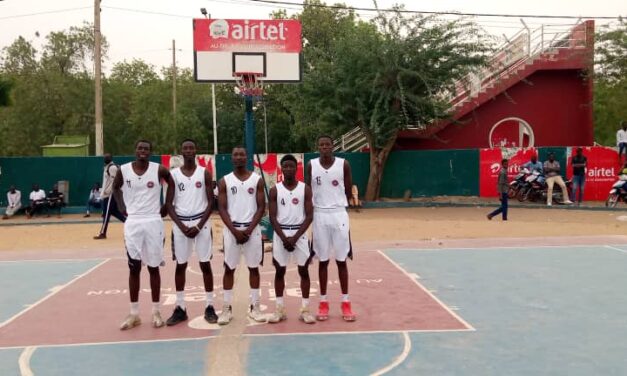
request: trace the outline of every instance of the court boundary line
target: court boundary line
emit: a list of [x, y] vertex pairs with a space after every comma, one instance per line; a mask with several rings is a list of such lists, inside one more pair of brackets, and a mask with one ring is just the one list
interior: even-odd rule
[[385, 367], [378, 370], [372, 373], [371, 372], [371, 376], [380, 376], [385, 374], [389, 372], [403, 363], [406, 359], [411, 351], [412, 345], [411, 339], [406, 331], [402, 331], [402, 336], [404, 340], [404, 346], [401, 354], [396, 357], [392, 362]]
[[504, 250], [527, 250], [541, 248], [595, 248], [612, 247], [611, 245], [599, 244], [591, 244], [587, 245], [535, 245], [523, 246], [525, 245], [517, 246], [497, 246], [475, 247], [461, 247], [439, 248], [412, 248], [408, 247], [404, 248], [386, 248], [385, 251], [415, 252], [413, 251], [450, 251], [483, 250], [487, 251]]
[[[73, 262], [96, 261], [100, 261], [106, 258], [102, 257], [97, 258], [87, 258], [65, 259], [30, 259], [8, 260], [0, 260], [0, 264], [3, 263], [10, 263], [33, 262]], [[116, 257], [110, 257], [106, 259], [119, 259]], [[126, 257], [118, 257], [122, 259]]]
[[93, 271], [111, 260], [107, 258], [89, 269], [81, 274], [77, 275], [69, 281], [64, 284], [57, 286], [52, 286], [51, 289], [54, 289], [48, 293], [48, 294], [11, 317], [0, 324], [0, 329], [1, 329], [34, 308], [38, 306], [83, 277], [89, 274]]
[[457, 314], [453, 311], [445, 304], [430, 291], [414, 278], [403, 268], [382, 251], [378, 250], [379, 254], [380, 254], [389, 262], [404, 274], [408, 278], [412, 281], [422, 290], [427, 294], [452, 316], [468, 329], [476, 332], [476, 329]]
[[34, 352], [38, 348], [35, 346], [30, 346], [25, 348], [24, 348], [23, 352], [19, 355], [18, 363], [21, 376], [35, 376], [30, 366], [30, 361]]
[[619, 252], [627, 254], [627, 250], [621, 249], [611, 245], [604, 245], [603, 247], [607, 249], [619, 251]]

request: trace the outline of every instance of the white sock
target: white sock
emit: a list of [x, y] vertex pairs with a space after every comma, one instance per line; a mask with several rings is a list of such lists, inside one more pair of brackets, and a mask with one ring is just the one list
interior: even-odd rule
[[152, 305], [152, 313], [156, 313], [160, 311], [160, 302], [153, 302]]
[[282, 296], [280, 297], [276, 297], [276, 305], [279, 306], [284, 306], [284, 300]]
[[259, 289], [252, 289], [251, 287], [250, 292], [251, 304], [255, 305], [255, 304], [259, 302], [260, 294]]
[[130, 305], [130, 314], [134, 315], [138, 315], [139, 313], [139, 303], [137, 302], [131, 302]]
[[302, 306], [303, 308], [307, 308], [309, 305], [309, 299], [307, 298], [303, 298], [302, 301]]
[[346, 302], [350, 301], [349, 298], [349, 294], [342, 294], [342, 302]]
[[185, 310], [186, 308], [184, 299], [184, 295], [185, 295], [184, 291], [176, 291], [176, 305], [180, 307]]
[[325, 302], [329, 301], [327, 299], [327, 295], [320, 295], [320, 300], [321, 302]]
[[224, 305], [228, 305], [229, 306], [231, 305], [232, 297], [232, 289], [228, 290], [224, 290], [223, 295], [224, 293], [223, 299], [224, 301]]
[[206, 307], [212, 305], [213, 305], [213, 292], [206, 292]]

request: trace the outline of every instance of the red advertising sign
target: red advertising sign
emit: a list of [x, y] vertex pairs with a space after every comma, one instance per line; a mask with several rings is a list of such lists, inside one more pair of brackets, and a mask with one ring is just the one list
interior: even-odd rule
[[194, 51], [240, 51], [300, 53], [302, 48], [301, 37], [301, 26], [300, 21], [279, 19], [273, 20], [215, 19], [194, 19]]
[[501, 160], [505, 158], [509, 159], [508, 175], [510, 180], [517, 174], [524, 164], [530, 161], [532, 155], [537, 154], [536, 150], [532, 148], [522, 149], [480, 149], [480, 164], [479, 168], [480, 180], [480, 197], [498, 197], [497, 186], [498, 176], [501, 169]]
[[[588, 200], [605, 201], [613, 184], [618, 179], [617, 174], [620, 170], [620, 166], [618, 160], [618, 154], [615, 149], [606, 147], [583, 147], [583, 155], [587, 157], [587, 163], [584, 196], [584, 201]], [[572, 158], [576, 153], [576, 147], [572, 147], [569, 154], [567, 176], [570, 180], [573, 174], [572, 167]]]

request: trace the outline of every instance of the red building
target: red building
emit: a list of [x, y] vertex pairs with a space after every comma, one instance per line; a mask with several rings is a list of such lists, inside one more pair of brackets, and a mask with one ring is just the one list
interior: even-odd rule
[[523, 29], [493, 56], [488, 68], [458, 83], [457, 97], [452, 101], [454, 115], [451, 120], [422, 129], [412, 129], [401, 132], [397, 142], [397, 149], [463, 149], [470, 148], [593, 145], [593, 83], [592, 76], [594, 44], [594, 21], [586, 21], [570, 28], [543, 26], [535, 30]]

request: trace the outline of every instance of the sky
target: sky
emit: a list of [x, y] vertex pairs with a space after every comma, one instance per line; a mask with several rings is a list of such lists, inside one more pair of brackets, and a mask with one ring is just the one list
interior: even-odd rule
[[[135, 59], [142, 59], [158, 67], [172, 65], [172, 39], [176, 40], [177, 66], [193, 68], [192, 18], [202, 18], [200, 8], [205, 7], [213, 18], [254, 19], [265, 19], [274, 10], [288, 7], [288, 13], [298, 12], [299, 7], [263, 4], [248, 0], [101, 0], [101, 28], [110, 45], [103, 67], [107, 73], [115, 62]], [[52, 31], [66, 30], [73, 26], [80, 26], [84, 22], [93, 22], [93, 13], [94, 0], [0, 0], [0, 49], [9, 45], [20, 35], [33, 42], [36, 47], [41, 45], [45, 36]], [[585, 16], [627, 16], [627, 1], [623, 0], [534, 0], [516, 1], [494, 0], [441, 0], [432, 2], [401, 0], [378, 0], [379, 8], [387, 8], [395, 4], [404, 4], [406, 9], [426, 11], [452, 11], [482, 13]], [[498, 36], [515, 34], [523, 26], [518, 18], [497, 18], [481, 17], [476, 19], [489, 32]], [[544, 24], [572, 23], [576, 20], [525, 18], [525, 22], [532, 28]], [[373, 2], [369, 0], [344, 0], [345, 5], [373, 8]], [[365, 19], [371, 19], [374, 12], [358, 11], [359, 16]], [[596, 24], [608, 24], [609, 20], [599, 20]], [[297, 3], [303, 0], [285, 0]]]

